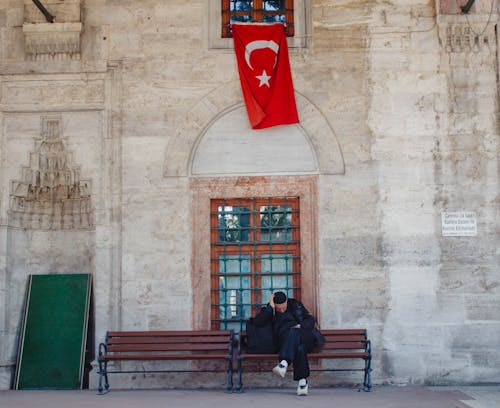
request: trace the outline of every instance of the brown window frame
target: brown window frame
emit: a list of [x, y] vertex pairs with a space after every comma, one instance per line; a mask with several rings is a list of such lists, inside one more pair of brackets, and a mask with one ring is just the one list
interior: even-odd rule
[[[292, 280], [292, 287], [287, 289], [294, 298], [301, 299], [301, 260], [300, 237], [300, 202], [299, 197], [273, 197], [265, 198], [212, 199], [210, 204], [211, 250], [210, 274], [211, 278], [211, 329], [227, 328], [228, 322], [239, 324], [241, 329], [245, 319], [251, 316], [241, 316], [239, 320], [233, 321], [220, 318], [221, 306], [229, 307], [227, 303], [221, 305], [220, 295], [221, 291], [220, 280], [222, 276], [244, 277], [250, 280], [250, 288], [244, 289], [251, 292], [251, 315], [255, 315], [261, 306], [268, 302], [268, 298], [262, 299], [262, 292], [280, 288], [262, 288], [262, 279], [266, 277], [272, 280], [274, 276], [285, 277], [286, 281]], [[286, 239], [282, 241], [261, 240], [261, 230], [266, 228], [260, 224], [260, 210], [261, 206], [291, 206], [291, 228], [291, 239]], [[232, 206], [241, 207], [248, 206], [250, 210], [248, 233], [249, 239], [244, 241], [220, 241], [219, 206]], [[260, 270], [261, 261], [267, 256], [280, 255], [292, 258], [292, 270], [283, 272], [272, 272], [266, 273]], [[220, 259], [224, 256], [240, 256], [239, 260], [244, 259], [249, 260], [250, 271], [245, 273], [241, 272], [228, 275], [220, 273]]]
[[287, 37], [294, 37], [294, 0], [285, 0], [285, 10], [271, 11], [264, 11], [263, 6], [264, 0], [253, 0], [253, 11], [231, 11], [230, 7], [231, 5], [231, 0], [221, 0], [221, 16], [222, 20], [221, 33], [222, 38], [232, 38], [231, 23], [231, 16], [246, 16], [250, 14], [252, 22], [261, 22], [265, 15], [278, 15], [285, 14], [285, 29]]

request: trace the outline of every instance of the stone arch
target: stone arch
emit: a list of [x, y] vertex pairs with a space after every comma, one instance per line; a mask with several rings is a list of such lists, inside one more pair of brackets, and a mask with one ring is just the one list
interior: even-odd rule
[[[233, 81], [214, 90], [201, 99], [189, 112], [179, 125], [175, 137], [171, 139], [167, 147], [166, 158], [164, 168], [164, 177], [181, 177], [190, 175], [190, 166], [193, 153], [204, 134], [213, 124], [230, 110], [242, 103], [241, 91], [239, 87], [239, 82]], [[345, 166], [341, 148], [331, 126], [319, 109], [300, 93], [295, 92], [300, 121], [299, 125], [310, 141], [318, 162], [319, 174], [344, 174]]]
[[303, 131], [302, 127], [297, 125], [273, 127], [256, 131], [251, 129], [244, 103], [241, 103], [220, 114], [205, 130], [197, 140], [191, 151], [188, 172], [188, 176], [220, 176], [289, 174], [293, 175], [306, 174], [318, 174], [319, 170], [315, 151], [307, 134]]

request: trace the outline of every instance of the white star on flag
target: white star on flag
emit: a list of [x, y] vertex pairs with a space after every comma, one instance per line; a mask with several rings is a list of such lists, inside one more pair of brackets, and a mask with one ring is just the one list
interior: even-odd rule
[[259, 76], [255, 76], [260, 80], [259, 87], [266, 85], [269, 87], [270, 87], [269, 81], [271, 78], [271, 76], [268, 76], [266, 70], [263, 70], [263, 73]]

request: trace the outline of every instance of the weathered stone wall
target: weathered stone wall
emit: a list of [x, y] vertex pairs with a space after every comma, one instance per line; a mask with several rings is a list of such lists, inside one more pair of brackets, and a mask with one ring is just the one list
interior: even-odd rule
[[[304, 163], [273, 162], [265, 171], [271, 175], [317, 176], [317, 188], [311, 196], [318, 206], [309, 225], [313, 260], [307, 284], [316, 283], [310, 303], [324, 327], [367, 327], [374, 349], [373, 380], [377, 383], [463, 383], [495, 381], [500, 365], [495, 353], [500, 345], [499, 184], [497, 8], [485, 0], [478, 0], [468, 16], [460, 15], [453, 1], [310, 1], [296, 1], [296, 7], [305, 10], [301, 37], [289, 54], [302, 125], [293, 142], [312, 149]], [[208, 151], [223, 156], [225, 147], [213, 146], [216, 134], [246, 122], [231, 43], [214, 41], [211, 26], [215, 0], [181, 1], [126, 0], [46, 1], [47, 6], [56, 16], [56, 26], [43, 21], [30, 1], [0, 0], [0, 388], [10, 387], [26, 279], [30, 273], [92, 272], [94, 281], [96, 343], [102, 340], [107, 329], [177, 329], [194, 327], [208, 319], [191, 299], [200, 295], [192, 267], [197, 254], [193, 229], [200, 226], [192, 200], [195, 177], [223, 173], [226, 177], [259, 173], [255, 165], [236, 166], [233, 174], [227, 161], [213, 166], [203, 161]], [[31, 157], [47, 157], [46, 168], [53, 156], [43, 154], [44, 122], [57, 118], [62, 152], [55, 159], [74, 177], [62, 182], [39, 179], [54, 195], [35, 194], [28, 188], [40, 169]], [[477, 220], [477, 237], [441, 236], [441, 213], [473, 210]], [[165, 386], [166, 377], [142, 382], [123, 380], [122, 386]], [[74, 212], [76, 199], [91, 203], [89, 211]], [[87, 186], [89, 196], [60, 193]], [[286, 136], [286, 127], [268, 133], [279, 140]], [[82, 228], [80, 217], [88, 212], [90, 219]], [[262, 144], [247, 150], [256, 156]], [[263, 131], [257, 143], [266, 144]]]

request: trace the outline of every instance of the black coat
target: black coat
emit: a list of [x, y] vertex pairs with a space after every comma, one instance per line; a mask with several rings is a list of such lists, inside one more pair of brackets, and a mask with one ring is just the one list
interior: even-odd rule
[[287, 300], [287, 310], [283, 313], [275, 312], [269, 304], [261, 309], [261, 310], [253, 320], [254, 324], [257, 326], [264, 326], [272, 321], [274, 337], [281, 343], [280, 339], [283, 338], [285, 333], [292, 327], [300, 323], [303, 332], [312, 332], [315, 325], [315, 319], [308, 311], [301, 302], [289, 297]]

